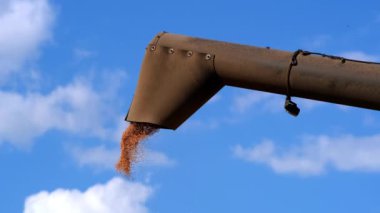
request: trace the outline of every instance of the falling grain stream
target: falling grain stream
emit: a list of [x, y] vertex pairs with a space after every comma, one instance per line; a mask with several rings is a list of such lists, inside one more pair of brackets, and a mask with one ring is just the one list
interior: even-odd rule
[[158, 128], [153, 125], [142, 123], [131, 122], [127, 129], [123, 133], [121, 141], [121, 155], [119, 161], [116, 165], [116, 169], [121, 172], [129, 176], [131, 173], [131, 168], [137, 157], [139, 144], [145, 139], [153, 134], [158, 131]]

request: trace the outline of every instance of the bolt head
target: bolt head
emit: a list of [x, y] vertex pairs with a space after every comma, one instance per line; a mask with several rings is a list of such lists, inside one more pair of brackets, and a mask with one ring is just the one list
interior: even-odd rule
[[210, 60], [212, 58], [211, 54], [206, 54], [205, 57], [206, 60]]

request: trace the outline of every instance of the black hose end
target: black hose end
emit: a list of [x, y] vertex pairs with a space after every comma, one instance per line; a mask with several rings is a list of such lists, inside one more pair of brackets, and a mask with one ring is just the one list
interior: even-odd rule
[[291, 115], [295, 117], [299, 116], [300, 110], [297, 105], [296, 103], [292, 102], [290, 98], [287, 98], [285, 102], [285, 106], [284, 107], [287, 112]]

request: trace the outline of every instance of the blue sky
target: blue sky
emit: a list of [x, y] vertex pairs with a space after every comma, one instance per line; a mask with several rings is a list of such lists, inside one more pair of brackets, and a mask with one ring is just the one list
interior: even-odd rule
[[122, 131], [127, 125], [123, 120], [134, 92], [145, 47], [155, 34], [163, 30], [175, 33], [258, 46], [265, 46], [292, 51], [300, 48], [364, 60], [380, 61], [380, 3], [366, 0], [360, 1], [219, 1], [109, 1], [3, 0], [0, 4], [0, 137], [0, 212], [212, 212], [380, 212], [380, 168], [380, 114], [375, 111], [305, 100], [296, 99], [302, 110], [299, 118], [290, 117], [282, 108], [284, 96], [226, 87], [176, 131], [162, 130], [143, 144], [143, 158], [135, 167], [131, 178], [126, 178], [114, 171], [114, 166], [119, 154], [119, 139]]

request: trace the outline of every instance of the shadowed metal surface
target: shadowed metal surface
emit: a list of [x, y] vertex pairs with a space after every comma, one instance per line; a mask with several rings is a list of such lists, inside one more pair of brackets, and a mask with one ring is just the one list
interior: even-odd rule
[[[163, 128], [176, 129], [225, 85], [233, 86], [281, 94], [287, 94], [288, 67], [293, 55], [292, 52], [283, 51], [203, 39], [168, 33], [159, 33], [148, 46], [140, 74], [138, 85], [126, 120], [129, 121], [149, 123], [157, 125]], [[292, 96], [379, 110], [380, 106], [380, 65], [349, 60], [305, 54], [300, 54], [297, 59], [297, 65], [293, 67], [289, 79], [289, 84]]]

